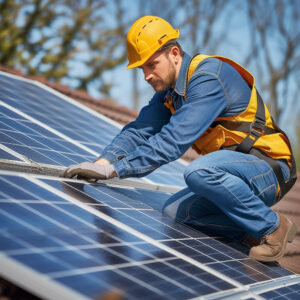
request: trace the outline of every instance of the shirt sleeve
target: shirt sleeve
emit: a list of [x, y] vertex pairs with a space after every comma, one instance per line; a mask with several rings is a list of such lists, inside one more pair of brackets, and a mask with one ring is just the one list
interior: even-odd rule
[[106, 158], [111, 164], [125, 157], [130, 153], [134, 152], [137, 147], [147, 143], [149, 138], [150, 137], [161, 131], [161, 129], [165, 124], [169, 122], [171, 115], [170, 111], [163, 105], [164, 99], [164, 93], [155, 93], [149, 104], [142, 109], [139, 115], [136, 120], [126, 125], [121, 131], [104, 150], [99, 158]]
[[131, 177], [141, 177], [151, 172], [160, 166], [181, 157], [187, 150], [207, 129], [218, 116], [226, 109], [228, 104], [226, 98], [223, 87], [217, 76], [206, 73], [194, 73], [187, 87], [186, 99], [181, 107], [175, 113], [167, 124], [163, 126], [161, 131], [150, 137], [124, 158], [114, 164], [117, 173], [120, 178]]

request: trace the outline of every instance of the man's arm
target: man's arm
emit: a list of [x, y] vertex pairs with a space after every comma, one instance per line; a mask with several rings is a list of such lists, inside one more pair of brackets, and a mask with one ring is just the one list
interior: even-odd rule
[[[120, 178], [145, 176], [160, 166], [176, 159], [181, 156], [194, 142], [198, 138], [203, 134], [210, 125], [226, 108], [228, 104], [223, 87], [216, 76], [209, 74], [202, 74], [197, 76], [193, 76], [188, 85], [186, 100], [165, 125], [158, 131], [154, 130], [156, 121], [153, 125], [149, 121], [154, 118], [159, 124], [163, 123], [152, 113], [156, 112], [151, 107], [154, 103], [144, 108], [136, 121], [131, 123], [122, 130], [105, 150], [97, 164], [71, 166], [65, 171], [64, 176], [70, 178], [78, 174], [83, 177], [90, 178], [91, 174], [97, 179], [105, 179], [112, 178], [114, 173]], [[161, 109], [166, 109], [162, 104]], [[95, 166], [99, 166], [96, 171]], [[142, 119], [145, 118], [146, 122]]]
[[164, 124], [168, 123], [171, 114], [167, 108], [163, 104], [164, 98], [164, 94], [160, 94], [156, 93], [148, 105], [142, 109], [137, 119], [124, 127], [122, 130], [104, 150], [101, 156], [94, 163], [88, 162], [84, 162], [80, 164], [69, 166], [61, 175], [62, 177], [71, 178], [78, 175], [78, 178], [85, 179], [107, 179], [117, 177], [117, 174], [112, 163], [113, 163], [125, 157], [136, 149], [140, 145], [144, 143], [150, 137], [161, 130]]
[[207, 73], [203, 73], [192, 77], [188, 85], [186, 101], [175, 113], [171, 118], [169, 123], [164, 126], [161, 131], [151, 137], [127, 156], [113, 164], [119, 178], [134, 177], [139, 177], [144, 176], [164, 164], [174, 160], [182, 156], [195, 140], [200, 137], [220, 114], [225, 111], [228, 105], [224, 88], [217, 76]]
[[97, 161], [97, 163], [113, 163], [125, 157], [130, 153], [134, 151], [137, 147], [143, 144], [153, 135], [159, 132], [165, 124], [169, 122], [171, 115], [170, 111], [163, 105], [164, 99], [164, 93], [156, 93], [147, 106], [142, 109], [139, 115], [136, 120], [126, 125], [121, 131], [104, 150], [101, 155]]

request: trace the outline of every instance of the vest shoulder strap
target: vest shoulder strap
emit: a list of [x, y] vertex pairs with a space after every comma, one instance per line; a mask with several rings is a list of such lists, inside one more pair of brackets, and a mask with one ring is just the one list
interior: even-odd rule
[[184, 98], [185, 100], [186, 96], [186, 91], [187, 85], [189, 81], [196, 69], [199, 64], [203, 61], [208, 58], [216, 58], [224, 62], [229, 63], [232, 67], [236, 69], [242, 77], [248, 84], [252, 89], [255, 85], [255, 80], [253, 75], [246, 69], [242, 66], [236, 62], [228, 58], [220, 56], [212, 56], [201, 54], [197, 54], [192, 58], [189, 66], [188, 69], [185, 81]]
[[191, 61], [188, 70], [187, 78], [187, 82], [189, 81], [192, 75], [197, 67], [201, 62], [207, 58], [211, 57], [212, 56], [202, 54], [198, 54], [194, 56]]

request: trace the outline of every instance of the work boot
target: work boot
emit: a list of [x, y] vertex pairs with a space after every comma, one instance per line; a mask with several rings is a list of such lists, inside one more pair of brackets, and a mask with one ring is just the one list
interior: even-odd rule
[[253, 246], [257, 246], [261, 244], [261, 239], [257, 239], [250, 235], [248, 235], [244, 241], [244, 244], [250, 248], [255, 247]]
[[270, 262], [279, 260], [284, 254], [286, 248], [287, 242], [292, 242], [296, 234], [297, 228], [295, 224], [290, 220], [282, 214], [278, 214], [279, 216], [279, 225], [277, 229], [272, 233], [268, 235], [263, 238], [260, 245], [251, 248], [249, 253], [249, 257], [264, 262]]

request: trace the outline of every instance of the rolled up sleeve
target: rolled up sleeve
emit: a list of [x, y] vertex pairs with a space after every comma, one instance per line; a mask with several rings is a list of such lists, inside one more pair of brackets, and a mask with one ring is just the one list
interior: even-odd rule
[[167, 122], [168, 124], [171, 114], [167, 108], [163, 105], [164, 97], [164, 93], [156, 93], [147, 106], [142, 109], [139, 115], [136, 120], [126, 125], [121, 131], [103, 151], [99, 158], [103, 158], [107, 159], [111, 163], [116, 162], [125, 157], [130, 153], [134, 152], [138, 147], [146, 143], [150, 137], [161, 131], [161, 129]]

